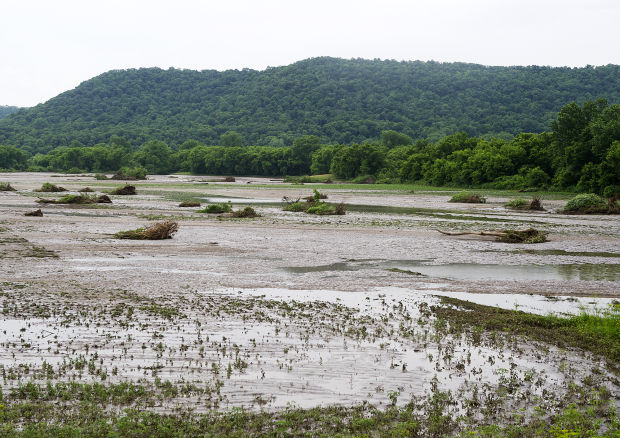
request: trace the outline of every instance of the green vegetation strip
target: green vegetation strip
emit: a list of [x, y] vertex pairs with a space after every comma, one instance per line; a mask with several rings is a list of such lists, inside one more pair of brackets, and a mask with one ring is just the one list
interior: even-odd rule
[[[493, 331], [499, 331], [524, 336], [564, 348], [576, 348], [596, 354], [606, 359], [611, 370], [620, 375], [620, 304], [615, 304], [597, 313], [582, 312], [579, 316], [561, 317], [550, 315], [539, 315], [477, 304], [449, 297], [439, 297], [444, 306], [437, 306], [432, 308], [437, 318], [447, 320], [452, 331], [456, 332], [469, 330], [473, 326], [488, 332]], [[476, 316], [472, 319], [472, 310]]]
[[[184, 411], [174, 414], [160, 414], [131, 407], [118, 411], [101, 408], [102, 404], [114, 404], [120, 407], [158, 400], [151, 389], [129, 384], [105, 386], [77, 384], [37, 386], [30, 384], [19, 388], [6, 397], [0, 397], [0, 436], [7, 437], [199, 437], [209, 436], [244, 437], [248, 436], [263, 437], [348, 437], [359, 436], [421, 437], [466, 436], [501, 437], [553, 437], [596, 436], [617, 437], [620, 430], [618, 418], [604, 389], [575, 386], [571, 394], [576, 403], [567, 403], [565, 399], [556, 401], [563, 407], [551, 415], [540, 408], [526, 421], [523, 415], [513, 415], [509, 424], [501, 426], [494, 423], [499, 419], [485, 402], [475, 399], [463, 401], [471, 408], [483, 414], [482, 420], [475, 421], [471, 416], [457, 416], [455, 406], [460, 402], [449, 392], [435, 390], [427, 397], [412, 400], [403, 407], [394, 406], [399, 393], [390, 394], [393, 404], [382, 409], [365, 403], [352, 407], [333, 406], [302, 409], [292, 407], [274, 412], [253, 412], [240, 409], [199, 414]], [[182, 395], [175, 385], [157, 384], [162, 400]], [[189, 393], [196, 392], [194, 388], [189, 388]]]

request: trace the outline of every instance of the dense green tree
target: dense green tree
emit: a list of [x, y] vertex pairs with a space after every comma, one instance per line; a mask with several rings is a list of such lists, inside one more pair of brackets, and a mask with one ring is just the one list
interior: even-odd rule
[[220, 145], [225, 146], [232, 147], [236, 147], [243, 146], [243, 139], [242, 135], [234, 131], [230, 131], [225, 133], [220, 136]]
[[29, 154], [15, 147], [11, 146], [0, 145], [0, 170], [24, 170], [26, 166], [27, 159], [29, 158]]
[[366, 144], [356, 144], [338, 149], [333, 157], [330, 171], [339, 177], [349, 179], [359, 176], [366, 175], [375, 175], [383, 166], [386, 152], [386, 148], [382, 146], [365, 143]]
[[159, 174], [164, 174], [175, 168], [175, 163], [171, 163], [172, 151], [165, 142], [156, 140], [151, 140], [140, 147], [133, 155], [133, 161], [137, 164], [147, 169], [148, 173]]
[[381, 144], [389, 148], [404, 145], [410, 145], [414, 143], [412, 138], [405, 134], [400, 133], [392, 130], [386, 130], [381, 132]]
[[290, 163], [290, 169], [296, 174], [305, 174], [311, 171], [310, 170], [312, 159], [312, 154], [320, 148], [320, 141], [317, 136], [307, 135], [295, 139], [291, 148], [290, 153], [291, 160]]

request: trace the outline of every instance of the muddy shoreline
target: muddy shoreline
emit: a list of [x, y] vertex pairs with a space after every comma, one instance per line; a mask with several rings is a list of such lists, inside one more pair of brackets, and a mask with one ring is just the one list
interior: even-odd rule
[[[42, 218], [22, 216], [37, 206], [35, 189], [47, 180], [74, 190], [86, 186], [105, 191], [121, 183], [78, 177], [2, 173], [0, 180], [10, 182], [19, 192], [0, 193], [0, 301], [3, 307], [0, 364], [4, 371], [3, 389], [47, 375], [54, 381], [133, 382], [154, 385], [159, 381], [197, 385], [203, 390], [147, 408], [166, 413], [177, 405], [203, 412], [213, 408], [281, 409], [292, 403], [304, 408], [333, 404], [353, 405], [362, 401], [387, 405], [394, 390], [402, 401], [426, 393], [437, 378], [440, 388], [468, 394], [475, 385], [498, 386], [504, 369], [512, 372], [524, 399], [508, 403], [515, 409], [525, 406], [529, 397], [563, 393], [569, 382], [585, 378], [592, 369], [605, 369], [604, 363], [591, 355], [545, 346], [547, 354], [540, 356], [540, 345], [510, 338], [504, 344], [476, 343], [466, 336], [439, 332], [424, 306], [438, 304], [433, 294], [504, 294], [560, 297], [569, 304], [569, 297], [606, 298], [605, 304], [620, 297], [620, 229], [617, 217], [519, 213], [504, 210], [499, 197], [484, 205], [470, 206], [447, 204], [448, 194], [416, 194], [328, 189], [329, 201], [360, 205], [395, 206], [427, 209], [418, 215], [356, 210], [339, 217], [315, 217], [300, 213], [289, 213], [264, 202], [311, 193], [311, 186], [253, 187], [270, 181], [254, 178], [233, 183], [198, 186], [199, 177], [159, 177], [137, 184], [138, 196], [113, 197], [113, 205], [101, 207], [44, 206]], [[531, 223], [549, 232], [549, 243], [515, 246], [485, 239], [443, 236], [434, 229], [481, 229], [522, 226]], [[214, 193], [238, 206], [253, 205], [263, 217], [236, 221], [177, 207], [185, 198], [211, 198]], [[113, 233], [168, 218], [179, 221], [179, 233], [167, 241], [124, 241], [111, 238]], [[620, 386], [605, 370], [598, 375], [616, 400], [620, 399]], [[580, 359], [580, 367], [564, 366], [576, 353]], [[558, 209], [562, 201], [549, 201], [548, 206]]]

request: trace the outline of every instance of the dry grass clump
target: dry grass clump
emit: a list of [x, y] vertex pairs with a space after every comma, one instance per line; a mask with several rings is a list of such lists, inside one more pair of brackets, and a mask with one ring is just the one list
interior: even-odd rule
[[136, 189], [136, 187], [132, 185], [127, 184], [124, 186], [116, 189], [109, 193], [115, 195], [135, 195], [137, 194]]
[[182, 207], [200, 207], [201, 205], [201, 203], [200, 202], [192, 201], [184, 201], [186, 202], [182, 202], [177, 206]]
[[0, 191], [15, 191], [17, 190], [13, 187], [12, 187], [10, 183], [6, 182], [0, 182]]
[[178, 223], [173, 221], [167, 221], [163, 222], [159, 222], [147, 227], [141, 227], [134, 230], [121, 231], [114, 234], [114, 237], [120, 239], [143, 240], [163, 240], [172, 238], [172, 235], [178, 231]]
[[78, 192], [85, 193], [90, 193], [95, 191], [89, 187], [84, 187], [86, 188], [83, 188], [79, 190], [78, 191]]
[[82, 194], [78, 195], [70, 194], [58, 199], [48, 199], [42, 198], [37, 200], [36, 202], [42, 204], [75, 204], [82, 205], [86, 204], [103, 203], [112, 203], [111, 199], [106, 195], [102, 195], [98, 197], [92, 195]]
[[42, 217], [43, 215], [41, 208], [36, 210], [28, 212], [25, 213], [24, 216], [37, 217]]
[[64, 188], [51, 183], [44, 183], [41, 187], [40, 189], [37, 189], [33, 191], [40, 192], [63, 192], [68, 190]]
[[229, 176], [228, 176], [224, 178], [220, 181], [225, 182], [236, 182], [236, 181], [235, 177]]
[[248, 206], [249, 207], [246, 207], [242, 210], [233, 211], [232, 213], [232, 217], [239, 218], [250, 218], [261, 217], [261, 215], [256, 212], [253, 208]]

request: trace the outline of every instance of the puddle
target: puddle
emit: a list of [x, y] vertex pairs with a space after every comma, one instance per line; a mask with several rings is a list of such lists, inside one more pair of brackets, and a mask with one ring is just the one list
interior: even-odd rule
[[600, 281], [620, 281], [620, 265], [604, 264], [574, 264], [552, 265], [507, 265], [485, 264], [454, 263], [454, 264], [419, 266], [415, 270], [430, 277], [448, 278], [460, 280], [494, 280], [517, 281]]
[[524, 249], [522, 250], [506, 251], [507, 253], [516, 254], [527, 254], [547, 256], [564, 256], [587, 257], [597, 257], [616, 258], [620, 258], [620, 253], [602, 252], [589, 252], [569, 251], [552, 249], [538, 250], [534, 250]]
[[334, 272], [357, 271], [368, 269], [379, 269], [396, 271], [400, 270], [404, 271], [411, 270], [429, 277], [440, 278], [448, 278], [458, 280], [495, 280], [518, 281], [563, 281], [568, 280], [591, 281], [620, 281], [620, 264], [586, 264], [542, 265], [507, 265], [464, 263], [451, 263], [440, 265], [430, 265], [431, 260], [427, 259], [415, 260], [379, 260], [365, 259], [363, 260], [350, 260], [323, 265], [311, 266], [289, 266], [282, 268], [284, 271], [296, 274], [305, 274], [315, 272]]
[[405, 267], [417, 267], [426, 262], [430, 262], [430, 259], [410, 260], [388, 260], [366, 259], [356, 259], [324, 265], [310, 266], [284, 267], [283, 270], [287, 272], [300, 274], [313, 272], [350, 271], [356, 271], [364, 269], [385, 269]]
[[229, 202], [233, 204], [278, 204], [278, 205], [282, 204], [281, 200], [275, 199], [268, 199], [246, 198], [222, 197], [205, 197], [199, 198], [204, 200], [208, 203], [227, 203]]
[[608, 281], [612, 282], [620, 281], [620, 264], [571, 264], [549, 265], [511, 265], [489, 264], [457, 263], [435, 265], [427, 264], [432, 261], [427, 259], [415, 260], [368, 260], [351, 260], [324, 265], [283, 267], [284, 271], [297, 274], [320, 272], [333, 272], [356, 271], [368, 269], [399, 270], [410, 270], [429, 277], [472, 281], [479, 280], [531, 281]]

